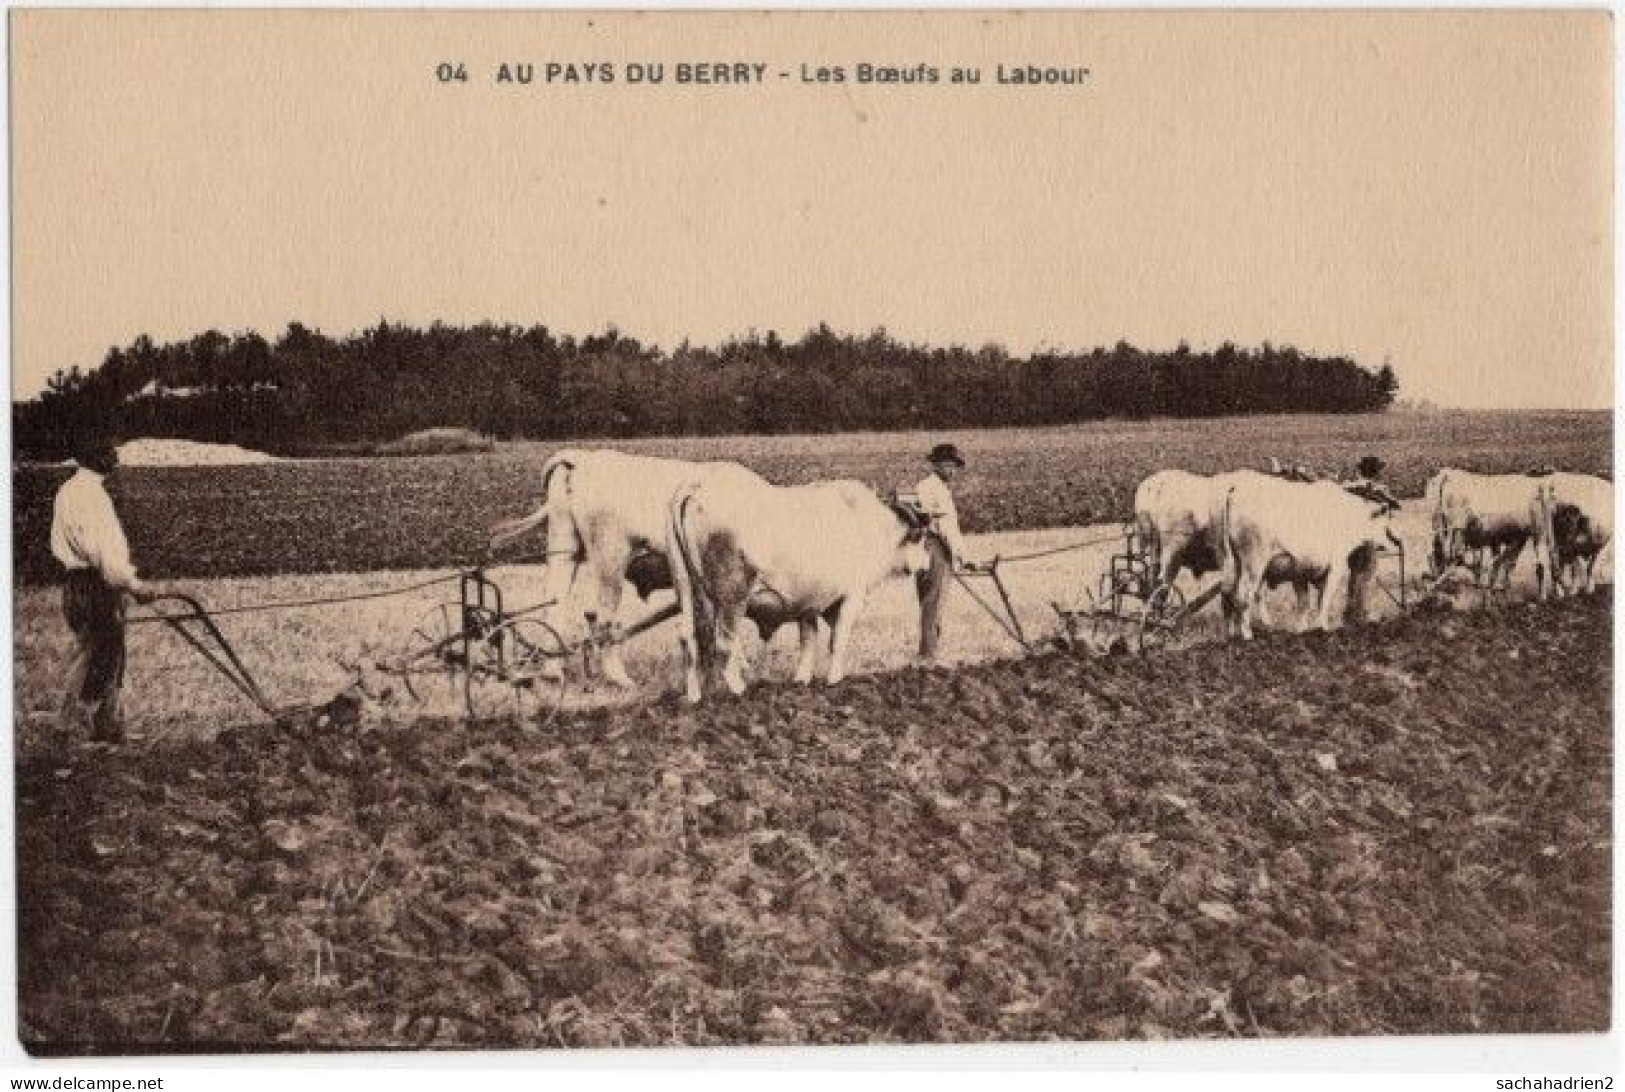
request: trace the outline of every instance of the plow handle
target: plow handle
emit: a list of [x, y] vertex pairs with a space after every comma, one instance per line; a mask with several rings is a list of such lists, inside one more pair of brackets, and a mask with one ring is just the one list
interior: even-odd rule
[[[277, 710], [268, 700], [234, 649], [198, 600], [183, 593], [171, 592], [154, 598], [153, 603], [168, 600], [178, 602], [187, 608], [187, 613], [163, 614], [157, 616], [187, 642], [261, 711], [273, 720], [278, 720]], [[207, 636], [207, 641], [186, 627], [188, 622], [197, 622]]]

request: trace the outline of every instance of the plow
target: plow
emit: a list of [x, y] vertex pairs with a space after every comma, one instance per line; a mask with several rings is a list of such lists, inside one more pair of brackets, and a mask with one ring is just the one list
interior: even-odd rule
[[673, 602], [626, 627], [601, 622], [589, 613], [586, 636], [567, 643], [556, 629], [536, 615], [554, 604], [551, 600], [513, 611], [505, 610], [502, 590], [481, 567], [459, 574], [459, 599], [432, 607], [413, 629], [405, 649], [397, 656], [374, 663], [382, 674], [399, 679], [412, 699], [436, 708], [461, 705], [471, 720], [512, 714], [524, 722], [547, 721], [563, 704], [570, 667], [577, 663], [585, 675], [593, 674], [596, 652], [622, 643], [677, 616], [680, 608]]
[[[392, 683], [391, 693], [430, 714], [470, 720], [515, 717], [527, 724], [545, 724], [563, 707], [572, 676], [592, 679], [599, 655], [675, 618], [680, 608], [672, 602], [626, 625], [585, 614], [585, 634], [569, 641], [543, 616], [552, 599], [510, 610], [502, 588], [482, 565], [433, 580], [358, 596], [231, 608], [211, 614], [193, 597], [173, 593], [159, 600], [157, 612], [130, 621], [165, 623], [269, 721], [281, 723], [322, 710], [329, 702], [273, 703], [220, 627], [217, 615], [389, 597], [438, 585], [456, 585], [456, 596], [432, 606], [415, 621], [399, 647], [351, 666], [360, 677], [370, 671]], [[1158, 564], [1130, 522], [1112, 534], [1035, 553], [996, 557], [991, 562], [957, 571], [953, 578], [972, 603], [1026, 656], [1052, 648], [1082, 653], [1154, 653], [1176, 643], [1188, 622], [1223, 593], [1220, 580], [1190, 594], [1160, 577]], [[1024, 619], [1006, 579], [1013, 565], [1064, 552], [1115, 546], [1098, 575], [1072, 602], [1049, 600], [1053, 628], [1038, 635]], [[1463, 567], [1420, 577], [1412, 590], [1403, 546], [1397, 542], [1377, 552], [1379, 561], [1397, 568], [1397, 581], [1373, 581], [1401, 611], [1452, 593]]]
[[474, 720], [512, 716], [527, 724], [545, 724], [563, 704], [572, 667], [591, 677], [598, 654], [678, 616], [679, 607], [672, 603], [627, 626], [601, 622], [589, 613], [585, 636], [568, 642], [540, 614], [554, 603], [550, 600], [511, 610], [506, 607], [503, 591], [482, 566], [438, 580], [368, 596], [264, 605], [210, 613], [194, 597], [173, 593], [154, 600], [154, 613], [130, 619], [131, 623], [163, 623], [270, 722], [283, 724], [321, 712], [334, 702], [273, 703], [221, 628], [217, 615], [310, 606], [403, 594], [436, 584], [456, 582], [458, 598], [433, 605], [416, 621], [399, 650], [368, 657], [363, 665], [342, 664], [358, 673], [357, 685], [369, 670], [398, 684], [398, 692], [424, 711]]
[[[1115, 536], [1060, 548], [1066, 550], [1109, 544], [1118, 544], [1093, 586], [1087, 586], [1071, 604], [1050, 600], [1057, 627], [1049, 642], [1036, 642], [1029, 638], [1016, 610], [1001, 571], [1011, 563], [1060, 552], [1055, 550], [1009, 558], [996, 558], [989, 564], [956, 575], [956, 579], [979, 608], [1025, 652], [1031, 653], [1047, 645], [1070, 651], [1102, 652], [1125, 648], [1141, 654], [1168, 648], [1189, 620], [1223, 594], [1223, 581], [1214, 581], [1188, 597], [1177, 584], [1161, 579], [1156, 560], [1131, 521]], [[1412, 594], [1403, 544], [1393, 540], [1389, 546], [1376, 550], [1376, 563], [1397, 569], [1395, 581], [1374, 580], [1383, 595], [1404, 613], [1416, 602], [1449, 592], [1448, 573], [1423, 585], [1420, 596]], [[996, 592], [997, 601], [976, 591], [975, 580], [985, 579]]]

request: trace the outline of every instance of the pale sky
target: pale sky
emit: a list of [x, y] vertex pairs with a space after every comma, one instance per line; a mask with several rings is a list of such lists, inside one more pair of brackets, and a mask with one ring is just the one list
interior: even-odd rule
[[[908, 341], [1083, 349], [1124, 339], [1144, 347], [1288, 344], [1377, 366], [1391, 355], [1406, 397], [1464, 406], [1612, 406], [1612, 30], [1607, 13], [1160, 13], [626, 14], [32, 11], [12, 13], [13, 393], [26, 398], [58, 367], [91, 366], [144, 331], [161, 343], [212, 328], [277, 335], [295, 319], [338, 337], [378, 321], [514, 322], [582, 335], [611, 324], [646, 341], [712, 343], [753, 328], [794, 337], [820, 321], [857, 333], [882, 325]], [[977, 87], [856, 85], [861, 62], [982, 67]], [[682, 61], [754, 61], [768, 65], [764, 86], [698, 87], [674, 83]], [[995, 64], [1088, 66], [1082, 88], [998, 87]], [[611, 62], [611, 86], [542, 86], [547, 61]], [[537, 84], [499, 88], [491, 77], [502, 61], [535, 64]], [[664, 62], [664, 85], [628, 85], [630, 62]], [[846, 68], [844, 85], [801, 83], [801, 65]], [[468, 84], [437, 82], [440, 62], [465, 63]]]

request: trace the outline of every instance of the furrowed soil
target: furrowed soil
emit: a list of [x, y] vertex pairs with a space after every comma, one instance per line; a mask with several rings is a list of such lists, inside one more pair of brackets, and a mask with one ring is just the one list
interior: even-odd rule
[[1364, 627], [1136, 658], [1053, 655], [946, 671], [907, 670], [855, 678], [832, 690], [769, 686], [693, 709], [672, 701], [568, 717], [537, 733], [507, 723], [387, 722], [346, 729], [232, 727], [205, 741], [115, 752], [66, 746], [21, 755], [17, 772], [21, 1034], [31, 1052], [73, 1053], [410, 1046], [512, 1047], [1604, 1031], [1610, 1022], [1611, 596], [1414, 615]]

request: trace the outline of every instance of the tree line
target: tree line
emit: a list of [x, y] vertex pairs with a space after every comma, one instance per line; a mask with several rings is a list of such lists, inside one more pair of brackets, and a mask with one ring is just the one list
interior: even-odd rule
[[254, 332], [226, 335], [213, 330], [160, 346], [145, 336], [110, 350], [98, 368], [58, 371], [40, 397], [13, 405], [16, 448], [26, 457], [61, 458], [86, 428], [112, 428], [121, 434], [226, 442], [293, 454], [349, 445], [364, 446], [434, 426], [463, 426], [500, 438], [599, 438], [1064, 424], [1099, 419], [1293, 412], [1359, 413], [1390, 406], [1398, 387], [1391, 365], [1372, 370], [1342, 356], [1321, 357], [1274, 345], [1145, 351], [1121, 341], [1111, 348], [1014, 356], [995, 344], [976, 349], [905, 344], [882, 329], [863, 335], [839, 333], [822, 324], [793, 342], [753, 332], [712, 347], [657, 348], [612, 329], [578, 339], [540, 326], [431, 324], [426, 330], [381, 320], [375, 326], [337, 339], [294, 322], [273, 342]]

